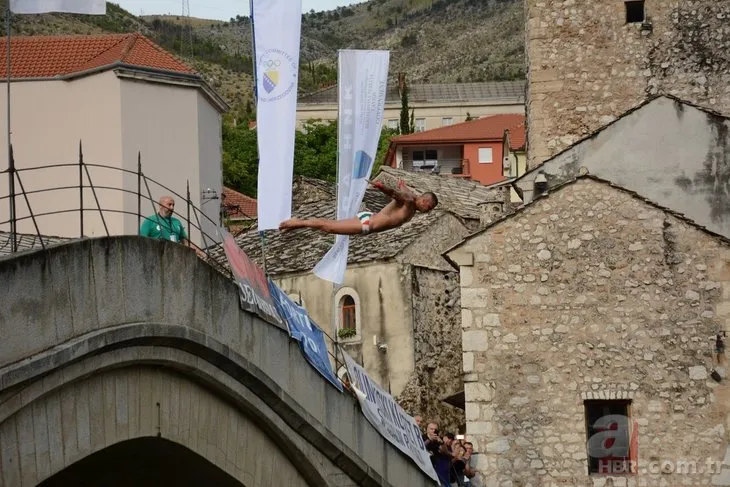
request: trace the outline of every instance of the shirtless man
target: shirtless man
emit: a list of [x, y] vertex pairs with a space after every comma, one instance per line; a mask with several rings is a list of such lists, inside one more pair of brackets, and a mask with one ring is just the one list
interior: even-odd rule
[[294, 218], [281, 222], [279, 229], [286, 230], [300, 228], [311, 228], [333, 234], [350, 235], [365, 234], [384, 231], [400, 226], [410, 220], [416, 212], [429, 212], [437, 205], [438, 201], [436, 195], [430, 192], [425, 193], [419, 196], [407, 189], [402, 181], [398, 183], [398, 189], [387, 188], [381, 181], [376, 181], [371, 185], [393, 199], [391, 202], [378, 213], [367, 212], [359, 212], [355, 218], [340, 220], [316, 219], [307, 220]]

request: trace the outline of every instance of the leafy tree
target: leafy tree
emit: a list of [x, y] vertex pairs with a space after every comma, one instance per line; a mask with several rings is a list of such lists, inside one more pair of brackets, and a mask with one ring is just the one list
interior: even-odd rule
[[409, 123], [409, 111], [408, 86], [404, 83], [401, 95], [401, 102], [400, 125], [400, 134], [408, 134], [412, 133], [412, 128]]

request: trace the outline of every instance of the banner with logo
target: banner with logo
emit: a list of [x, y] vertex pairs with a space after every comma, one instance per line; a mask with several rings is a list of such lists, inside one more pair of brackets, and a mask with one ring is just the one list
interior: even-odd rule
[[332, 368], [329, 358], [323, 331], [312, 320], [305, 309], [290, 299], [273, 281], [269, 280], [270, 293], [274, 300], [279, 314], [287, 325], [291, 337], [298, 342], [307, 361], [338, 390], [342, 393], [342, 385]]
[[395, 401], [390, 394], [386, 392], [369, 377], [363, 368], [356, 363], [347, 353], [343, 352], [351, 384], [355, 389], [363, 413], [370, 423], [378, 430], [381, 435], [407, 455], [428, 475], [438, 483], [438, 478], [431, 462], [429, 454], [425, 448], [420, 430], [411, 416], [406, 413]]
[[[339, 92], [337, 219], [352, 218], [356, 216], [367, 188], [380, 137], [387, 86], [389, 59], [389, 51], [341, 50], [339, 56], [338, 88]], [[338, 235], [332, 248], [314, 268], [314, 273], [321, 278], [338, 284], [342, 284], [346, 267], [349, 244], [349, 237]]]
[[279, 223], [291, 217], [293, 166], [297, 102], [302, 0], [251, 0], [251, 12], [254, 34], [254, 48], [257, 106], [257, 117], [256, 124], [259, 160], [258, 171], [258, 230], [278, 229]]
[[261, 269], [239, 248], [234, 239], [227, 231], [221, 228], [220, 232], [223, 237], [223, 247], [232, 272], [239, 287], [240, 306], [244, 310], [255, 313], [266, 321], [276, 324], [283, 324], [270, 293], [267, 278]]

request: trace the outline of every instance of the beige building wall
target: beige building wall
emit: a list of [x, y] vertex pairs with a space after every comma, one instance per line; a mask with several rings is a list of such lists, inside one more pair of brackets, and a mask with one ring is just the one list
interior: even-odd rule
[[[11, 83], [11, 126], [15, 165], [17, 169], [48, 165], [79, 164], [79, 142], [83, 141], [84, 162], [120, 166], [122, 149], [121, 99], [119, 95], [120, 81], [111, 71], [70, 81], [15, 81]], [[79, 237], [79, 167], [61, 167], [30, 172], [21, 172], [20, 176], [26, 191], [68, 186], [73, 188], [29, 195], [29, 201], [34, 214], [66, 210], [77, 210], [72, 212], [38, 217], [37, 221], [41, 234]], [[117, 171], [90, 168], [90, 173], [95, 185], [117, 187], [121, 186], [121, 174]], [[99, 236], [105, 234], [98, 213], [86, 212], [84, 233], [88, 236]], [[101, 205], [111, 208], [122, 208], [122, 193], [99, 189], [97, 193]], [[0, 167], [4, 170], [9, 166], [6, 148], [7, 117], [3, 115], [0, 119], [1, 140], [3, 149], [0, 153]], [[119, 233], [123, 231], [121, 218], [111, 216], [107, 222], [111, 233]], [[29, 214], [25, 200], [20, 195], [15, 201], [19, 219]], [[35, 233], [32, 221], [28, 219], [18, 223], [18, 232]], [[0, 200], [0, 221], [8, 220], [8, 199]], [[8, 196], [8, 177], [4, 173], [0, 178], [0, 195]], [[94, 196], [87, 190], [84, 195], [84, 207], [95, 208]], [[7, 107], [6, 89], [0, 93], [0, 105]], [[0, 230], [9, 231], [9, 225], [0, 225]], [[20, 188], [16, 180], [16, 194], [20, 194]]]
[[[414, 121], [417, 127], [420, 127], [419, 119], [423, 119], [424, 130], [434, 129], [446, 125], [444, 119], [451, 119], [452, 124], [465, 122], [468, 114], [475, 118], [499, 114], [525, 114], [525, 103], [491, 103], [470, 102], [448, 103], [414, 103], [410, 105], [414, 112]], [[301, 128], [304, 122], [311, 120], [322, 120], [329, 121], [337, 119], [337, 104], [308, 104], [300, 103], [297, 108], [297, 128]], [[383, 127], [387, 128], [390, 123], [400, 124], [401, 104], [397, 104], [386, 104], [384, 110]]]
[[730, 61], [727, 56], [730, 45], [730, 36], [727, 26], [730, 9], [726, 0], [645, 0], [646, 23], [627, 23], [625, 3], [618, 0], [582, 1], [525, 0], [527, 21], [528, 94], [527, 99], [529, 166], [533, 167], [598, 129], [639, 104], [648, 97], [658, 94], [670, 94], [725, 114], [730, 114]]
[[[599, 486], [730, 485], [730, 466], [720, 470], [730, 451], [730, 387], [727, 381], [727, 355], [718, 366], [714, 352], [715, 335], [722, 330], [730, 331], [730, 244], [628, 193], [591, 179], [582, 179], [554, 192], [468, 241], [448, 255], [460, 265], [463, 355], [467, 426], [466, 435], [480, 453], [478, 467], [486, 485]], [[637, 475], [588, 475], [585, 400], [630, 400], [630, 418], [638, 423], [638, 471]], [[719, 370], [726, 378], [718, 383], [710, 374]], [[682, 473], [692, 461], [700, 470]]]
[[332, 283], [323, 280], [311, 273], [275, 278], [277, 285], [294, 299], [301, 296], [301, 302], [315, 322], [330, 336], [334, 338], [339, 324], [339, 309], [336, 310], [335, 293], [339, 297], [345, 292], [350, 293], [356, 301], [358, 332], [356, 337], [339, 341], [352, 357], [360, 361], [370, 376], [395, 397], [400, 393], [414, 370], [414, 351], [413, 322], [411, 302], [410, 277], [403, 271], [404, 267], [397, 263], [370, 263], [361, 265], [348, 265], [342, 289], [335, 290]]
[[[221, 195], [221, 161], [220, 114], [196, 88], [118, 78], [112, 70], [68, 81], [19, 81], [11, 83], [11, 123], [15, 165], [17, 169], [49, 165], [69, 164], [73, 166], [21, 172], [20, 177], [27, 192], [59, 187], [69, 188], [49, 192], [30, 194], [29, 201], [34, 214], [65, 210], [69, 212], [37, 217], [40, 234], [74, 237], [80, 236], [79, 153], [79, 141], [83, 141], [83, 157], [86, 164], [105, 165], [137, 173], [138, 152], [142, 154], [142, 168], [145, 175], [167, 186], [184, 197], [189, 179], [192, 203], [201, 209], [201, 191], [209, 187]], [[90, 176], [102, 209], [117, 210], [103, 215], [110, 234], [137, 234], [137, 196], [118, 189], [137, 192], [137, 176], [108, 168], [88, 167], [89, 174], [84, 173], [84, 236], [106, 235], [88, 180]], [[202, 206], [209, 218], [218, 222], [219, 200], [213, 200]], [[16, 196], [17, 217], [29, 216], [25, 199]], [[19, 222], [18, 232], [35, 233], [33, 222], [28, 219]], [[154, 200], [169, 192], [150, 182], [150, 190]], [[4, 196], [9, 192], [7, 174], [0, 177], [0, 194]], [[9, 204], [7, 199], [0, 201], [1, 221], [7, 220]], [[158, 209], [143, 199], [142, 215], [150, 215]], [[186, 214], [184, 202], [178, 197], [176, 210], [182, 220]], [[7, 151], [0, 153], [0, 167], [7, 168]], [[3, 134], [7, 131], [5, 116], [0, 123]], [[0, 104], [6, 104], [5, 90], [1, 90]], [[211, 236], [215, 234], [212, 224], [205, 229]], [[0, 225], [0, 230], [9, 231], [9, 224]], [[16, 181], [16, 195], [22, 192]], [[147, 193], [144, 183], [141, 192]]]

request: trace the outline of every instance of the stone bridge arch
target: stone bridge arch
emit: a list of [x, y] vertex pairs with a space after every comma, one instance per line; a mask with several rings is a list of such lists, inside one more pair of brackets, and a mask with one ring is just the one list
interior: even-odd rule
[[246, 487], [272, 485], [363, 486], [388, 485], [434, 485], [419, 468], [381, 437], [359, 412], [353, 397], [337, 392], [307, 364], [299, 349], [285, 331], [238, 309], [237, 287], [180, 245], [132, 237], [116, 237], [81, 241], [0, 261], [0, 382], [0, 487], [35, 486], [96, 453], [125, 442], [156, 438], [182, 446]]

